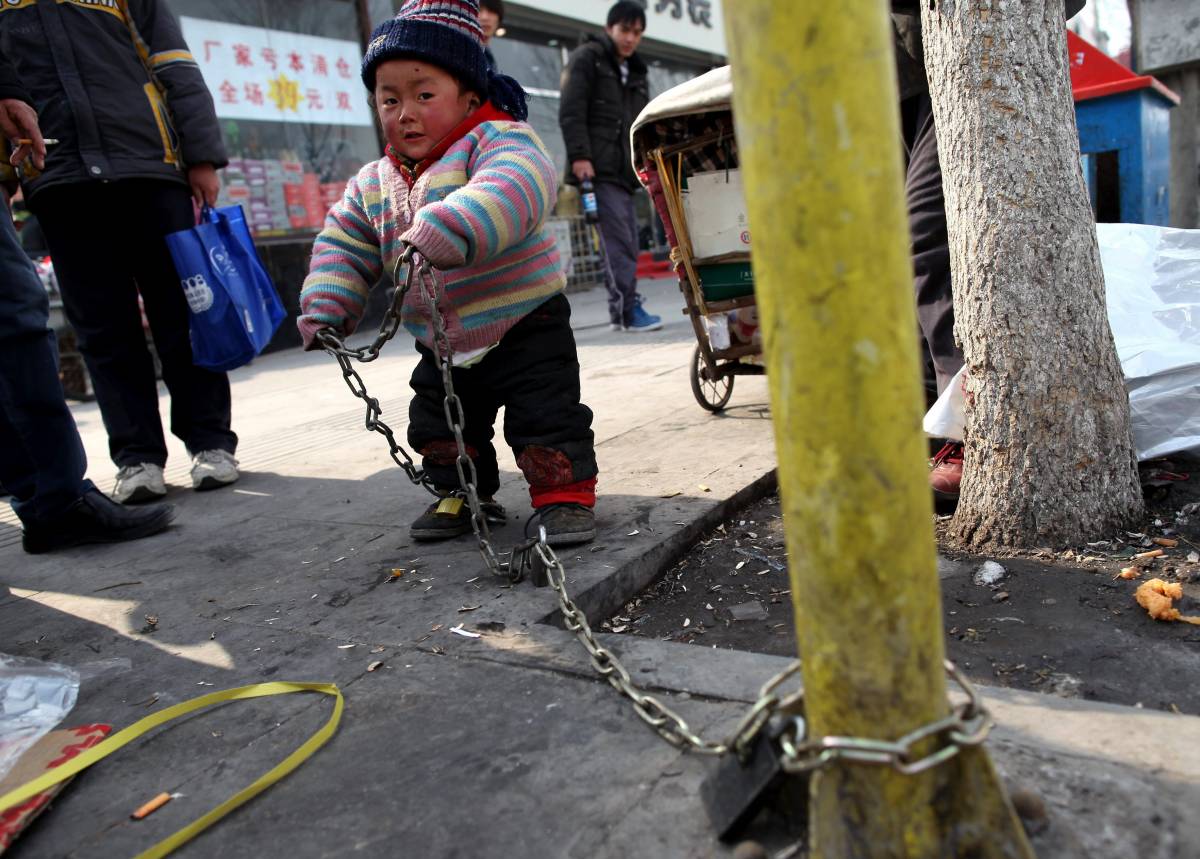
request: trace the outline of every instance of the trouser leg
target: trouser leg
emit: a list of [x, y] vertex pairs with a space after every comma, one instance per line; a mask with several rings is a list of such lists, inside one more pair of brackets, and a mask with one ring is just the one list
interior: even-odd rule
[[963, 354], [955, 341], [952, 284], [944, 195], [933, 114], [929, 94], [923, 93], [905, 100], [901, 107], [907, 153], [906, 196], [912, 242], [914, 284], [921, 335], [936, 375], [938, 391], [943, 390], [963, 364]]
[[12, 507], [26, 526], [50, 519], [65, 510], [92, 486], [84, 477], [86, 460], [75, 423], [66, 404], [58, 374], [57, 349], [53, 332], [48, 329], [48, 302], [45, 289], [19, 243], [6, 207], [0, 206], [0, 413], [0, 482], [12, 496]]
[[628, 325], [632, 323], [637, 287], [637, 262], [638, 254], [636, 212], [632, 193], [622, 186], [606, 182], [597, 184], [596, 191], [601, 230], [613, 276], [613, 282], [608, 284], [610, 321]]
[[485, 358], [483, 368], [505, 407], [504, 434], [529, 485], [532, 503], [535, 508], [564, 501], [594, 506], [597, 471], [591, 410], [580, 401], [579, 367], [575, 342], [570, 326], [570, 303], [561, 293], [542, 304], [507, 334], [497, 349]]
[[[409, 381], [415, 395], [410, 403], [409, 414], [408, 440], [411, 447], [422, 456], [422, 467], [440, 492], [449, 492], [461, 487], [456, 464], [458, 453], [457, 442], [448, 425], [444, 406], [445, 389], [432, 352], [419, 342], [416, 346], [421, 357]], [[476, 365], [468, 368], [456, 368], [451, 371], [455, 392], [462, 404], [463, 434], [468, 453], [475, 467], [477, 492], [484, 498], [491, 498], [499, 488], [499, 474], [495, 448], [492, 442], [498, 405], [494, 394], [487, 385], [480, 383]]]

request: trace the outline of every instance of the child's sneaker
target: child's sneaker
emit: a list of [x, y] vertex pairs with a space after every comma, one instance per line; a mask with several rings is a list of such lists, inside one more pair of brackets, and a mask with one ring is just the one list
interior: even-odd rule
[[635, 304], [632, 313], [632, 322], [624, 328], [630, 332], [645, 332], [656, 331], [662, 328], [662, 322], [661, 317], [646, 312], [639, 302]]
[[[410, 527], [410, 537], [415, 540], [424, 541], [443, 540], [473, 532], [470, 507], [466, 499], [458, 495], [449, 495], [433, 503]], [[480, 507], [489, 525], [504, 525], [507, 521], [506, 512], [502, 505], [492, 500], [481, 500]]]
[[595, 539], [597, 533], [593, 509], [574, 503], [560, 503], [550, 505], [537, 509], [527, 524], [526, 531], [527, 536], [532, 537], [531, 531], [536, 532], [536, 526], [540, 525], [545, 528], [547, 537], [546, 541], [549, 546], [567, 546], [589, 542]]

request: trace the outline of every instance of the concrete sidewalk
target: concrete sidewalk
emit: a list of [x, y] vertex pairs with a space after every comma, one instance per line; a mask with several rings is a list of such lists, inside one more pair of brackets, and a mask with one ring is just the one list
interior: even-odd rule
[[[490, 579], [469, 537], [436, 546], [412, 544], [406, 528], [429, 501], [391, 463], [381, 438], [362, 429], [362, 411], [327, 355], [290, 352], [268, 356], [232, 374], [243, 478], [234, 488], [200, 495], [187, 490], [187, 458], [175, 440], [167, 474], [180, 515], [171, 531], [142, 542], [34, 557], [23, 555], [11, 514], [0, 522], [0, 651], [106, 670], [86, 681], [68, 724], [103, 721], [122, 727], [163, 706], [219, 689], [268, 680], [335, 681], [346, 693], [347, 710], [337, 737], [298, 771], [180, 851], [180, 856], [327, 856], [534, 857], [723, 856], [696, 797], [706, 762], [673, 750], [653, 734], [607, 684], [596, 679], [580, 644], [553, 623], [557, 605], [551, 591]], [[695, 342], [673, 282], [644, 283], [649, 308], [668, 322], [663, 331], [646, 335], [611, 333], [601, 290], [572, 295], [586, 401], [594, 409], [600, 467], [599, 539], [563, 556], [572, 593], [596, 623], [661, 571], [732, 505], [769, 488], [774, 455], [764, 379], [739, 377], [728, 412], [712, 417], [693, 401], [687, 378]], [[1002, 770], [1035, 784], [1082, 841], [1044, 856], [1195, 856], [1200, 749], [1198, 720], [998, 691], [988, 696], [1003, 724], [993, 747]], [[331, 705], [320, 696], [289, 696], [229, 705], [158, 732], [83, 774], [10, 853], [17, 858], [130, 856], [205, 812], [270, 768], [323, 722]], [[657, 691], [705, 735], [722, 736], [784, 659], [619, 636], [600, 636], [620, 651], [636, 680]], [[399, 438], [403, 438], [414, 352], [402, 337], [361, 372]], [[515, 521], [493, 533], [500, 549], [519, 541], [529, 499], [510, 455], [502, 452], [500, 497]], [[75, 409], [98, 486], [112, 486], [103, 430], [95, 405]], [[131, 809], [161, 790], [185, 794], [144, 822], [129, 822]], [[465, 639], [451, 630], [460, 624], [482, 637]]]

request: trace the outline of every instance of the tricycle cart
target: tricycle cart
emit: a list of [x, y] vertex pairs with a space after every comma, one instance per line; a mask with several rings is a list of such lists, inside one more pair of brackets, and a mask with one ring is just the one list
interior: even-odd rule
[[691, 387], [699, 405], [715, 413], [724, 409], [731, 397], [735, 376], [765, 373], [750, 262], [750, 236], [746, 222], [731, 104], [732, 88], [729, 68], [724, 66], [674, 88], [651, 100], [631, 129], [634, 166], [664, 225], [684, 302], [698, 341], [691, 367]]

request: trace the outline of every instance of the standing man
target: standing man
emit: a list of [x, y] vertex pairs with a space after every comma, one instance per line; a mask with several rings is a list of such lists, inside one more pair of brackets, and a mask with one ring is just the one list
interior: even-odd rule
[[216, 170], [227, 162], [211, 97], [165, 0], [36, 0], [0, 4], [0, 49], [29, 93], [47, 138], [57, 138], [41, 170], [26, 161], [19, 176], [29, 207], [40, 221], [53, 260], [67, 316], [76, 331], [109, 438], [109, 451], [118, 469], [113, 497], [120, 502], [149, 501], [166, 495], [163, 470], [168, 452], [159, 415], [157, 381], [137, 307], [141, 295], [171, 401], [171, 428], [192, 455], [191, 483], [196, 490], [217, 488], [236, 481], [236, 436], [231, 429], [229, 382], [225, 374], [195, 367], [189, 337], [189, 310], [163, 236], [195, 225], [192, 201], [213, 205], [219, 186]]
[[637, 289], [638, 232], [633, 194], [641, 188], [632, 164], [630, 137], [631, 125], [649, 101], [647, 66], [636, 53], [646, 25], [645, 8], [631, 0], [620, 0], [608, 12], [605, 36], [590, 38], [572, 53], [564, 73], [559, 116], [569, 164], [567, 181], [578, 186], [588, 181], [594, 185], [602, 234], [614, 278], [608, 283], [610, 320], [613, 331], [653, 331], [662, 328], [661, 318], [644, 311]]
[[[23, 526], [23, 547], [30, 554], [87, 543], [114, 542], [148, 536], [166, 528], [173, 518], [173, 507], [157, 504], [131, 509], [113, 503], [84, 478], [86, 463], [84, 451], [59, 381], [55, 338], [48, 326], [48, 295], [20, 244], [6, 202], [0, 206], [0, 479]], [[40, 168], [47, 152], [30, 100], [6, 63], [0, 61], [0, 131], [6, 139], [31, 139], [31, 144], [19, 146], [12, 160], [29, 158]]]
[[482, 33], [482, 43], [485, 57], [489, 70], [498, 71], [496, 60], [490, 48], [490, 43], [503, 23], [504, 13], [503, 0], [479, 0], [478, 17]]

